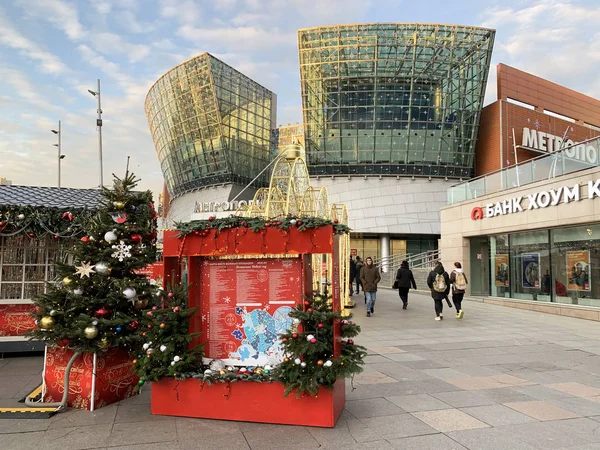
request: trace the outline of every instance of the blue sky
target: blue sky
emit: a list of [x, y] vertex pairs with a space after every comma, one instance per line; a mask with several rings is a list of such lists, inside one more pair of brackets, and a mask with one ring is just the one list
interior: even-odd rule
[[[96, 101], [86, 90], [96, 88], [96, 79], [101, 78], [104, 119], [104, 180], [109, 182], [111, 173], [123, 174], [127, 155], [131, 155], [131, 168], [143, 179], [142, 187], [158, 191], [162, 185], [162, 177], [144, 114], [143, 103], [148, 89], [158, 77], [179, 63], [201, 52], [208, 51], [278, 94], [278, 124], [301, 122], [301, 115], [296, 32], [298, 28], [341, 23], [378, 22], [422, 22], [459, 24], [491, 27], [497, 30], [493, 63], [503, 62], [600, 99], [600, 33], [600, 3], [596, 0], [564, 1], [530, 1], [526, 0], [478, 1], [331, 0], [324, 2], [301, 0], [278, 1], [274, 0], [13, 0], [0, 3], [0, 175], [18, 184], [51, 186], [57, 183], [55, 136], [49, 131], [62, 119], [63, 139], [63, 186], [92, 187], [98, 184], [97, 136], [95, 127]], [[486, 96], [487, 103], [495, 100], [495, 70], [492, 66]]]

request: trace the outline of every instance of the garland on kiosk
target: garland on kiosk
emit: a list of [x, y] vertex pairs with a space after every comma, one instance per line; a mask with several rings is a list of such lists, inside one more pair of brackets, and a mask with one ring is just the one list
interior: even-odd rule
[[52, 236], [56, 240], [63, 238], [70, 238], [82, 234], [87, 223], [95, 212], [90, 210], [82, 208], [64, 209], [45, 207], [21, 206], [2, 206], [0, 209], [0, 236], [13, 236], [21, 234], [25, 234], [31, 238], [42, 238], [48, 235]]

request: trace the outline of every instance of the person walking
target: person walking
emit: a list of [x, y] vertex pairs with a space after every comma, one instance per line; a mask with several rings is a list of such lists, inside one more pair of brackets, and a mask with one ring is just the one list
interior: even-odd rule
[[[364, 265], [364, 264], [361, 259], [357, 254], [356, 259], [355, 266], [356, 266], [355, 270], [356, 278], [356, 293], [359, 294], [360, 292], [361, 280], [360, 276], [361, 270]], [[363, 293], [364, 291], [364, 285], [363, 287]]]
[[353, 295], [354, 293], [353, 283], [355, 279], [356, 275], [356, 265], [354, 260], [353, 260], [352, 256], [350, 256], [349, 279], [349, 285], [350, 295]]
[[360, 277], [366, 300], [367, 317], [370, 317], [374, 312], [374, 307], [376, 299], [377, 284], [378, 284], [381, 278], [378, 268], [374, 265], [371, 257], [367, 257], [365, 261], [367, 263], [362, 268], [360, 272]]
[[457, 311], [456, 318], [458, 319], [462, 319], [464, 315], [462, 308], [462, 302], [468, 282], [466, 276], [463, 271], [462, 266], [460, 262], [454, 262], [454, 269], [450, 276], [450, 282], [452, 285], [452, 300]]
[[414, 277], [412, 272], [409, 268], [408, 262], [406, 260], [401, 263], [396, 275], [396, 279], [399, 295], [403, 303], [403, 309], [406, 310], [408, 303], [408, 295], [410, 288], [417, 289]]
[[450, 281], [448, 273], [445, 270], [441, 262], [437, 261], [433, 270], [429, 274], [427, 280], [427, 284], [431, 291], [431, 295], [434, 301], [436, 315], [435, 320], [439, 321], [443, 319], [443, 300], [447, 297], [450, 290]]

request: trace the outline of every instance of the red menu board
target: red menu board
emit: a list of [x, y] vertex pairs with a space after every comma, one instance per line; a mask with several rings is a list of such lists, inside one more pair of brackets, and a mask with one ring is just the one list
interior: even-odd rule
[[223, 359], [227, 364], [251, 366], [268, 364], [275, 365], [283, 358], [278, 336], [293, 326], [289, 313], [298, 304], [302, 301], [302, 283], [301, 260], [297, 258], [267, 259], [225, 260], [203, 260], [201, 268], [201, 306], [200, 310], [203, 334], [207, 342], [205, 349], [207, 359]]

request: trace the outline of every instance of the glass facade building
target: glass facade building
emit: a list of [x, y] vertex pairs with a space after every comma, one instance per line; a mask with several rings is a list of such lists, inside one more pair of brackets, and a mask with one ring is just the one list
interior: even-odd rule
[[[145, 111], [161, 167], [170, 196], [174, 198], [203, 187], [229, 183], [245, 185], [261, 172], [270, 161], [271, 153], [271, 132], [276, 122], [276, 98], [275, 94], [208, 53], [204, 53], [175, 67], [160, 78], [150, 89], [145, 102]], [[269, 182], [267, 172], [255, 182], [257, 186], [264, 186]]]
[[310, 173], [314, 175], [404, 175], [457, 178], [473, 176], [475, 146], [495, 33], [492, 29], [449, 25], [401, 23], [328, 26], [298, 30], [303, 115], [307, 155]]

